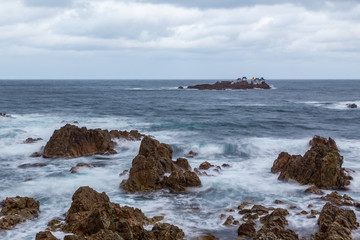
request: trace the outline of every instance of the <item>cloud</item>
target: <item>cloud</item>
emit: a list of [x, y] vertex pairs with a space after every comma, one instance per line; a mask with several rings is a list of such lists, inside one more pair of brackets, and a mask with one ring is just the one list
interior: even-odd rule
[[[0, 53], [5, 56], [48, 54], [60, 55], [69, 53], [73, 56], [87, 54], [92, 56], [121, 54], [141, 58], [145, 56], [153, 56], [159, 59], [201, 59], [208, 61], [215, 58], [224, 61], [254, 62], [259, 59], [266, 61], [300, 59], [304, 61], [315, 58], [340, 59], [349, 58], [355, 60], [360, 50], [360, 4], [355, 1], [294, 1], [290, 3], [281, 0], [275, 1], [234, 1], [230, 0], [218, 1], [177, 1], [163, 0], [159, 1], [141, 0], [67, 0], [63, 1], [47, 0], [3, 0], [0, 4]], [[15, 10], [18, 14], [12, 14]]]

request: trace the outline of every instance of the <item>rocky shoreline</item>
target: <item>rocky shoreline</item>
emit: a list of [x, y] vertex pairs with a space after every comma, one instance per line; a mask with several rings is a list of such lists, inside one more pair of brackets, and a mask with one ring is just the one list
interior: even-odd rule
[[[293, 230], [288, 228], [288, 217], [290, 213], [303, 216], [308, 219], [317, 218], [318, 231], [311, 236], [310, 240], [333, 239], [352, 239], [351, 232], [359, 227], [354, 210], [360, 209], [360, 203], [345, 194], [341, 196], [338, 192], [332, 192], [324, 196], [322, 190], [345, 190], [352, 179], [349, 174], [350, 170], [342, 168], [343, 160], [335, 141], [315, 135], [309, 143], [310, 149], [303, 155], [291, 155], [285, 152], [280, 153], [270, 170], [273, 174], [279, 174], [278, 179], [282, 181], [291, 181], [310, 186], [303, 194], [313, 194], [314, 198], [318, 198], [325, 203], [321, 209], [316, 209], [309, 204], [307, 210], [286, 204], [286, 199], [276, 200], [272, 206], [264, 206], [257, 204], [256, 200], [242, 203], [232, 209], [225, 209], [220, 218], [225, 226], [237, 226], [238, 239], [300, 239], [297, 233]], [[97, 154], [116, 154], [114, 139], [123, 139], [127, 141], [141, 141], [138, 155], [134, 158], [126, 180], [120, 183], [120, 191], [128, 194], [139, 193], [143, 194], [164, 189], [174, 194], [186, 193], [189, 187], [200, 187], [202, 183], [199, 176], [212, 176], [211, 172], [220, 172], [231, 166], [225, 163], [221, 166], [214, 165], [209, 162], [203, 162], [193, 171], [187, 159], [183, 158], [172, 159], [172, 147], [165, 143], [161, 143], [152, 137], [141, 134], [136, 131], [122, 131], [81, 128], [68, 124], [53, 133], [40, 155], [45, 158], [60, 159], [66, 159]], [[180, 227], [164, 222], [164, 216], [147, 217], [141, 210], [111, 202], [106, 193], [99, 193], [88, 186], [82, 186], [73, 194], [71, 206], [64, 216], [55, 216], [48, 224], [48, 228], [36, 235], [36, 240], [57, 239], [52, 233], [59, 231], [67, 234], [63, 240], [140, 239], [186, 239], [186, 235]], [[30, 221], [40, 215], [40, 203], [35, 199], [17, 196], [4, 199], [0, 215], [0, 231], [8, 230], [25, 221]], [[70, 170], [75, 174], [83, 167], [94, 168], [92, 164], [79, 164]], [[193, 239], [218, 239], [209, 233]], [[40, 163], [20, 167], [24, 168], [45, 166]], [[188, 155], [192, 157], [197, 156], [196, 152], [190, 151]], [[26, 142], [31, 143], [37, 140], [29, 138]]]

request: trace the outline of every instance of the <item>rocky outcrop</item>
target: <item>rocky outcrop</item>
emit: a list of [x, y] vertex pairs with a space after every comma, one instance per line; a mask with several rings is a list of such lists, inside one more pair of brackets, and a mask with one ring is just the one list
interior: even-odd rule
[[201, 186], [200, 180], [196, 174], [188, 169], [190, 166], [186, 159], [178, 159], [176, 162], [172, 161], [172, 150], [170, 146], [160, 142], [147, 136], [142, 140], [138, 155], [132, 160], [132, 167], [130, 170], [128, 180], [124, 180], [120, 185], [126, 192], [148, 192], [165, 188], [176, 191], [184, 191], [186, 186], [187, 187]]
[[124, 140], [133, 141], [138, 141], [142, 139], [145, 135], [144, 134], [140, 134], [137, 130], [132, 130], [129, 132], [127, 131], [111, 130], [110, 133], [111, 138], [124, 139]]
[[326, 203], [321, 212], [318, 221], [319, 229], [318, 233], [314, 234], [311, 238], [313, 240], [331, 239], [335, 239], [352, 240], [351, 231], [356, 229], [359, 227], [359, 223], [357, 221], [355, 213], [351, 210], [345, 210], [335, 206], [330, 203]]
[[36, 139], [32, 138], [28, 138], [23, 142], [26, 143], [33, 143], [44, 139], [41, 138], [34, 138]]
[[183, 231], [177, 227], [166, 223], [157, 223], [151, 231], [144, 230], [144, 225], [152, 221], [143, 214], [141, 210], [126, 206], [120, 207], [119, 204], [110, 202], [109, 197], [104, 193], [99, 193], [89, 187], [80, 187], [74, 194], [72, 198], [73, 201], [66, 215], [65, 224], [61, 229], [65, 232], [76, 234], [67, 238], [70, 239], [84, 239], [81, 237], [85, 237], [90, 240], [111, 239], [123, 239], [127, 240], [142, 239], [182, 239], [184, 235]]
[[250, 84], [246, 81], [240, 81], [236, 82], [232, 81], [219, 81], [213, 84], [202, 84], [190, 86], [186, 87], [189, 89], [208, 90], [216, 90], [235, 89], [271, 89], [271, 88], [268, 84], [264, 82], [256, 84], [252, 82]]
[[238, 229], [238, 234], [239, 236], [243, 236], [254, 237], [256, 235], [256, 231], [255, 227], [256, 225], [253, 221], [249, 221], [240, 225]]
[[81, 168], [94, 168], [94, 166], [90, 164], [82, 163], [80, 163], [70, 169], [70, 172], [73, 173], [78, 173]]
[[212, 167], [213, 167], [215, 166], [210, 163], [206, 161], [204, 162], [199, 165], [199, 169], [202, 170], [207, 170]]
[[354, 201], [351, 197], [346, 194], [345, 193], [342, 197], [338, 192], [333, 192], [329, 194], [328, 194], [325, 196], [321, 197], [321, 199], [328, 201], [338, 206], [359, 206], [360, 204]]
[[291, 179], [295, 180], [301, 184], [305, 185], [307, 184], [314, 185], [320, 188], [328, 188], [343, 189], [350, 183], [349, 178], [346, 174], [344, 168], [342, 168], [343, 158], [339, 153], [339, 151], [334, 140], [330, 138], [326, 139], [318, 136], [315, 136], [310, 142], [311, 149], [306, 152], [304, 156], [298, 155], [290, 155], [284, 152], [280, 153], [278, 158], [274, 162], [270, 172], [275, 173], [281, 172], [278, 179], [286, 181]]
[[54, 236], [50, 231], [43, 231], [38, 233], [37, 232], [35, 239], [36, 240], [60, 240]]
[[348, 108], [357, 108], [357, 105], [353, 103], [354, 104], [346, 104]]
[[285, 229], [285, 226], [288, 225], [288, 221], [286, 220], [286, 216], [289, 214], [287, 210], [283, 209], [277, 208], [272, 213], [261, 218], [260, 217], [260, 222], [264, 224], [261, 228], [256, 234], [257, 235], [253, 238], [256, 240], [270, 239], [274, 240], [279, 239], [295, 240], [299, 239], [297, 234], [293, 231], [289, 229]]
[[37, 217], [39, 212], [39, 206], [40, 206], [39, 202], [32, 198], [25, 197], [21, 197], [17, 196], [18, 197], [6, 198], [2, 203], [3, 208], [0, 213], [0, 229], [9, 229], [13, 228], [17, 224], [29, 220], [33, 219]]
[[117, 152], [114, 149], [115, 143], [111, 140], [111, 136], [107, 130], [95, 129], [89, 129], [89, 130], [85, 127], [80, 128], [73, 125], [67, 124], [58, 130], [55, 130], [52, 136], [46, 145], [44, 149], [43, 156], [47, 158], [72, 158], [76, 157], [92, 155], [97, 154], [113, 154]]

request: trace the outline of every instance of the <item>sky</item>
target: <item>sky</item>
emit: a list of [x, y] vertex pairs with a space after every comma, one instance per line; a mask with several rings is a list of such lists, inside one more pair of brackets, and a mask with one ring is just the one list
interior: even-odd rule
[[0, 79], [235, 79], [242, 76], [253, 77], [263, 77], [267, 79], [360, 79], [360, 0], [197, 0], [22, 0], [0, 0]]

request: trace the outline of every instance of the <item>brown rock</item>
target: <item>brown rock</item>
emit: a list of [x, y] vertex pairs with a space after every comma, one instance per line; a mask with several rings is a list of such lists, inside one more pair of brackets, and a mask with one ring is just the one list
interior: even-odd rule
[[[123, 181], [120, 186], [127, 192], [147, 192], [165, 188], [175, 191], [184, 191], [186, 186], [187, 187], [201, 186], [200, 180], [194, 172], [184, 169], [184, 167], [190, 167], [186, 159], [178, 159], [176, 163], [172, 161], [172, 150], [170, 146], [166, 144], [158, 142], [158, 141], [148, 136], [145, 136], [142, 141], [140, 147], [139, 154], [133, 159], [128, 180]], [[168, 173], [168, 176], [164, 175]]]
[[118, 175], [121, 176], [126, 176], [124, 175], [128, 174], [129, 171], [128, 170], [124, 170], [123, 172]]
[[360, 226], [357, 222], [356, 216], [353, 210], [345, 210], [335, 206], [330, 203], [326, 203], [321, 212], [318, 221], [319, 229], [318, 233], [314, 234], [311, 238], [313, 240], [331, 239], [335, 239], [352, 240], [351, 231], [356, 229]]
[[54, 236], [50, 231], [43, 231], [38, 233], [37, 232], [35, 240], [60, 240]]
[[277, 204], [284, 204], [284, 202], [280, 200], [275, 200], [274, 203]]
[[354, 104], [346, 104], [348, 108], [357, 108], [357, 105], [353, 103]]
[[234, 220], [234, 217], [230, 215], [226, 220], [223, 225], [228, 226], [232, 225]]
[[238, 206], [238, 209], [241, 210], [248, 205], [249, 205], [249, 202], [244, 202]]
[[153, 217], [146, 222], [146, 225], [152, 225], [158, 222], [163, 220], [164, 218], [164, 216], [155, 216]]
[[321, 197], [321, 199], [329, 201], [334, 204], [340, 206], [353, 206], [354, 204], [353, 199], [347, 195], [345, 193], [344, 196], [339, 195], [337, 191], [330, 193], [325, 196]]
[[305, 190], [305, 193], [317, 194], [318, 195], [323, 195], [324, 193], [322, 190], [315, 186], [312, 186], [308, 188]]
[[33, 158], [37, 157], [41, 157], [42, 155], [43, 154], [39, 152], [35, 152], [31, 154], [30, 157], [34, 157]]
[[213, 235], [209, 233], [207, 234], [205, 234], [201, 236], [191, 239], [193, 240], [217, 240], [217, 238]]
[[190, 150], [186, 156], [186, 157], [191, 158], [192, 158], [198, 155], [198, 153], [191, 150]]
[[257, 224], [253, 223], [255, 222], [249, 221], [248, 222], [241, 224], [239, 228], [238, 229], [238, 235], [241, 236], [245, 236], [254, 237], [256, 234], [255, 225]]
[[155, 239], [160, 240], [174, 240], [183, 239], [185, 236], [183, 231], [179, 228], [173, 225], [165, 223], [156, 223], [151, 232], [155, 237]]
[[221, 167], [225, 168], [230, 167], [230, 165], [225, 163], [221, 165], [223, 166]]
[[178, 166], [184, 169], [185, 170], [190, 170], [190, 171], [192, 170], [190, 165], [187, 160], [188, 159], [182, 158], [178, 158], [174, 163]]
[[280, 172], [279, 178], [277, 179], [286, 181], [292, 179], [304, 185], [309, 184], [313, 184], [320, 188], [329, 188], [344, 189], [349, 182], [349, 180], [345, 173], [344, 169], [342, 168], [343, 158], [339, 153], [339, 151], [334, 140], [330, 138], [326, 139], [318, 136], [315, 136], [310, 142], [311, 149], [307, 151], [303, 157], [299, 155], [290, 155], [286, 153], [280, 153], [279, 157], [275, 160], [271, 171], [274, 173]]
[[259, 240], [267, 239], [276, 240], [276, 239], [297, 240], [299, 239], [297, 234], [291, 230], [287, 229], [285, 229], [285, 227], [288, 223], [287, 219], [286, 221], [286, 216], [289, 214], [287, 210], [283, 209], [277, 208], [270, 214], [265, 216], [260, 219], [260, 222], [264, 224], [260, 230], [259, 230], [254, 238], [254, 239]]
[[111, 138], [124, 139], [124, 140], [133, 141], [139, 141], [145, 136], [144, 134], [140, 134], [137, 130], [131, 130], [130, 132], [124, 131], [115, 130], [111, 130], [110, 133]]
[[13, 228], [17, 224], [37, 217], [39, 212], [39, 206], [40, 206], [39, 202], [32, 198], [25, 197], [21, 197], [17, 196], [18, 197], [6, 198], [2, 203], [3, 208], [0, 213], [0, 217], [2, 217], [0, 220], [0, 228], [5, 230]]
[[212, 84], [202, 84], [190, 86], [186, 87], [189, 89], [208, 90], [216, 90], [235, 89], [233, 90], [240, 89], [257, 89], [255, 88], [264, 89], [271, 89], [271, 87], [264, 81], [254, 84], [253, 82], [249, 83], [246, 81], [236, 81], [238, 82], [230, 81], [217, 81], [216, 83]]
[[207, 170], [212, 167], [214, 167], [214, 165], [210, 164], [210, 163], [206, 161], [202, 163], [201, 163], [199, 167], [200, 170]]
[[79, 169], [82, 168], [94, 168], [94, 166], [90, 164], [82, 163], [77, 164], [74, 168], [73, 166], [70, 170], [71, 173], [78, 173]]
[[26, 143], [33, 143], [44, 139], [41, 138], [35, 138], [37, 139], [32, 138], [28, 138], [23, 142]]
[[97, 154], [113, 154], [117, 152], [114, 149], [115, 143], [111, 140], [111, 136], [107, 130], [95, 129], [91, 129], [89, 130], [85, 127], [80, 128], [73, 125], [68, 124], [58, 130], [55, 130], [52, 136], [45, 146], [43, 156], [47, 158], [71, 158], [83, 156], [87, 156]]

